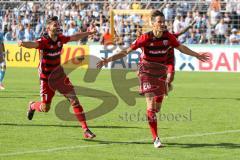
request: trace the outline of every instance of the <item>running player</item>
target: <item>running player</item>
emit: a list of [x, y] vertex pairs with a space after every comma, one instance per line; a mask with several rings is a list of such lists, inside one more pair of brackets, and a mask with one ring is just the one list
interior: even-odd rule
[[124, 57], [134, 50], [140, 48], [142, 49], [142, 53], [139, 70], [140, 89], [140, 93], [145, 95], [146, 99], [147, 107], [147, 116], [149, 124], [153, 138], [154, 147], [158, 148], [163, 146], [160, 141], [157, 131], [157, 120], [156, 113], [160, 111], [163, 98], [166, 92], [166, 86], [167, 68], [166, 64], [168, 48], [173, 47], [177, 49], [181, 52], [188, 55], [195, 57], [202, 61], [206, 61], [210, 58], [207, 53], [200, 54], [193, 51], [187, 47], [179, 43], [173, 34], [169, 33], [165, 28], [165, 23], [164, 14], [158, 10], [154, 10], [151, 15], [151, 19], [153, 30], [149, 32], [142, 35], [133, 42], [129, 48], [121, 51], [114, 55], [108, 58], [103, 59], [97, 63], [97, 67], [100, 68], [110, 62]]
[[39, 69], [40, 85], [41, 101], [37, 102], [30, 102], [28, 108], [27, 116], [29, 120], [32, 120], [35, 111], [42, 112], [48, 112], [50, 109], [50, 107], [55, 91], [58, 91], [68, 99], [78, 120], [81, 124], [84, 131], [85, 138], [93, 138], [96, 136], [88, 128], [86, 121], [85, 116], [82, 105], [80, 103], [77, 97], [73, 86], [66, 74], [64, 72], [63, 68], [60, 63], [61, 62], [60, 57], [61, 52], [63, 45], [71, 41], [79, 41], [79, 40], [95, 33], [95, 30], [89, 32], [77, 33], [72, 36], [65, 36], [59, 33], [59, 26], [58, 17], [54, 16], [47, 19], [47, 34], [45, 34], [36, 41], [34, 42], [26, 42], [20, 41], [19, 46], [30, 48], [34, 48], [39, 49], [40, 57], [40, 61], [38, 69]]

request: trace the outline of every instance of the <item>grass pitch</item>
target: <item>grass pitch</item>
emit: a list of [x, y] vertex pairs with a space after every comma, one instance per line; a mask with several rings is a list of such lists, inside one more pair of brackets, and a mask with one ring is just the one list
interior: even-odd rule
[[[159, 133], [166, 147], [159, 149], [154, 149], [151, 139], [151, 135], [145, 117], [146, 106], [144, 98], [137, 98], [136, 106], [130, 106], [119, 97], [113, 86], [109, 70], [102, 70], [95, 82], [90, 83], [84, 82], [83, 77], [86, 70], [76, 70], [69, 76], [74, 85], [80, 86], [107, 92], [117, 97], [117, 107], [110, 112], [88, 122], [91, 129], [98, 136], [93, 140], [83, 140], [82, 131], [77, 121], [64, 121], [58, 118], [55, 108], [57, 104], [65, 98], [58, 94], [54, 97], [51, 109], [49, 113], [36, 113], [32, 121], [28, 121], [26, 117], [26, 111], [27, 105], [30, 100], [39, 100], [39, 85], [37, 73], [37, 69], [23, 68], [8, 68], [5, 79], [5, 84], [6, 90], [0, 92], [0, 160], [10, 159], [23, 160], [28, 160], [32, 159], [36, 160], [45, 159], [51, 160], [60, 159], [66, 159], [77, 160], [81, 159], [116, 160], [133, 160], [137, 159], [142, 160], [166, 159], [177, 160], [182, 159], [186, 160], [219, 159], [240, 159], [240, 115], [240, 104], [239, 87], [240, 77], [239, 73], [209, 73], [177, 72], [174, 83], [174, 89], [165, 100], [163, 106], [161, 114], [158, 115], [158, 121]], [[101, 94], [85, 96], [89, 93], [85, 93], [78, 96], [86, 112], [96, 108], [103, 101], [94, 97], [101, 97]], [[110, 107], [113, 104], [112, 97], [102, 95], [108, 102]], [[127, 76], [130, 78], [136, 77], [136, 73], [131, 73]], [[131, 90], [138, 90], [136, 87]]]

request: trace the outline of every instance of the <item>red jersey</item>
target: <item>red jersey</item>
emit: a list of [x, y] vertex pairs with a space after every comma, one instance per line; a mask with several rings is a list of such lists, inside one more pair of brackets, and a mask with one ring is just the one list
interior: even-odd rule
[[40, 80], [42, 80], [47, 81], [49, 76], [52, 72], [52, 71], [58, 67], [60, 67], [61, 61], [61, 52], [63, 45], [64, 44], [70, 41], [70, 37], [62, 35], [63, 34], [58, 35], [57, 40], [55, 41], [52, 40], [49, 36], [45, 34], [41, 38], [36, 41], [39, 45], [40, 46], [36, 49], [39, 49], [40, 57], [39, 67], [39, 72]]
[[152, 62], [156, 62], [165, 64], [167, 63], [168, 55], [169, 54], [168, 51], [169, 47], [173, 47], [174, 48], [179, 46], [180, 44], [175, 37], [175, 36], [167, 31], [164, 31], [162, 36], [159, 38], [158, 38], [154, 36], [152, 31], [150, 32], [148, 32], [140, 36], [130, 47], [134, 50], [138, 49], [136, 48], [141, 48], [143, 52], [141, 58], [148, 61]]
[[180, 35], [180, 33], [173, 33], [173, 34], [177, 39]]

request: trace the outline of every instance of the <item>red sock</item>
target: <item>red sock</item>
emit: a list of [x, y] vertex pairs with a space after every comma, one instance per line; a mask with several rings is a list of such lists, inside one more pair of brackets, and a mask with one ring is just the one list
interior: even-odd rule
[[156, 111], [154, 110], [147, 110], [147, 115], [148, 121], [152, 134], [154, 141], [156, 138], [157, 136], [158, 138], [157, 127], [157, 120]]
[[73, 106], [73, 110], [75, 114], [75, 115], [80, 123], [81, 123], [83, 129], [85, 130], [89, 129], [88, 128], [86, 121], [85, 115], [83, 109], [81, 105], [78, 106], [74, 107]]
[[34, 110], [39, 111], [37, 112], [42, 112], [41, 107], [42, 102], [35, 102], [31, 105], [31, 109]]

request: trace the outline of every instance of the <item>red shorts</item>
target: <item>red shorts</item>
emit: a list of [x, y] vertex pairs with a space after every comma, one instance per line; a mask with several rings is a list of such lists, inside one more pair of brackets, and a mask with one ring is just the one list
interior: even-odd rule
[[146, 94], [144, 93], [149, 93], [151, 92], [155, 94], [155, 96], [162, 96], [166, 94], [167, 88], [166, 86], [167, 68], [166, 66], [159, 63], [148, 62], [144, 61], [146, 62], [141, 62], [141, 64], [139, 64], [139, 73], [138, 75], [140, 84], [139, 91], [141, 95]]
[[64, 76], [56, 80], [52, 81], [46, 81], [40, 80], [40, 91], [41, 99], [42, 103], [46, 103], [47, 104], [51, 103], [52, 99], [55, 94], [55, 92], [56, 90], [62, 94], [66, 97], [68, 97], [70, 95], [76, 95], [74, 88], [72, 84], [67, 76]]
[[174, 64], [168, 64], [167, 67], [168, 68], [167, 71], [167, 83], [172, 83], [174, 79], [175, 71], [175, 69]]

